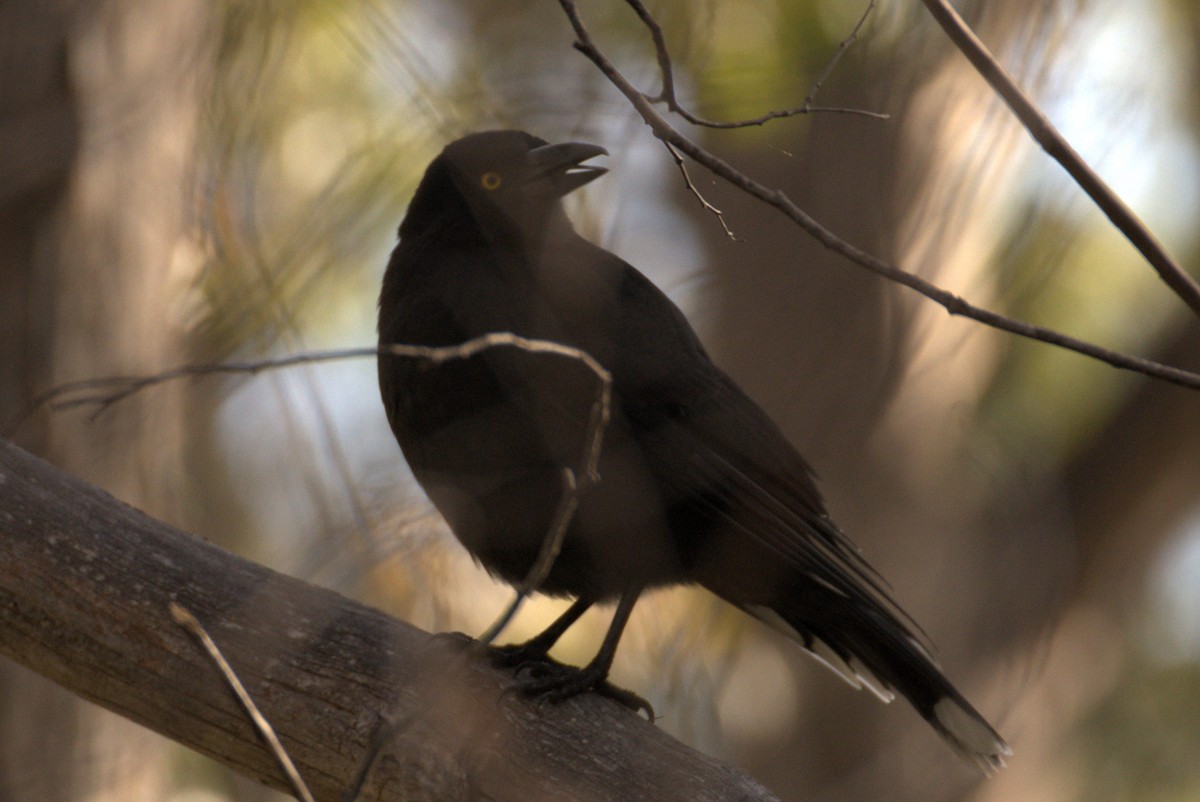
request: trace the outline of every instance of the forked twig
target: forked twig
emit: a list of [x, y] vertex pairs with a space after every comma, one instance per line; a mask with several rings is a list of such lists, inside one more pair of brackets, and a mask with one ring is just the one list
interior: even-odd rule
[[598, 381], [596, 396], [590, 411], [582, 469], [582, 479], [577, 479], [575, 471], [564, 466], [564, 490], [537, 557], [511, 603], [500, 616], [479, 638], [486, 644], [491, 643], [515, 615], [525, 598], [538, 590], [548, 575], [561, 550], [563, 540], [577, 510], [581, 491], [599, 481], [599, 463], [605, 430], [611, 417], [612, 375], [586, 351], [552, 341], [529, 339], [505, 332], [487, 334], [448, 349], [406, 345], [381, 346], [380, 352], [431, 359], [436, 365], [446, 360], [466, 358], [486, 349], [501, 346], [512, 346], [528, 352], [555, 354], [580, 361], [594, 373]]
[[626, 0], [627, 4], [635, 11], [650, 33], [654, 45], [663, 87], [657, 96], [646, 96], [651, 103], [664, 102], [667, 108], [692, 124], [715, 129], [733, 129], [760, 126], [772, 120], [813, 113], [836, 113], [858, 115], [881, 120], [890, 119], [888, 114], [859, 109], [838, 107], [817, 107], [812, 105], [813, 100], [839, 60], [856, 39], [862, 27], [874, 8], [874, 0], [869, 0], [867, 8], [850, 34], [838, 46], [833, 56], [817, 78], [801, 106], [785, 110], [774, 110], [755, 118], [736, 121], [716, 121], [696, 115], [678, 101], [675, 87], [673, 64], [661, 26], [640, 0]]
[[738, 242], [743, 241], [734, 234], [726, 222], [723, 212], [712, 204], [702, 195], [694, 184], [687, 169], [685, 161], [680, 153], [668, 142], [664, 141], [665, 146], [675, 162], [681, 173], [686, 186], [702, 205], [704, 209], [715, 215], [720, 223], [726, 235], [730, 240]]

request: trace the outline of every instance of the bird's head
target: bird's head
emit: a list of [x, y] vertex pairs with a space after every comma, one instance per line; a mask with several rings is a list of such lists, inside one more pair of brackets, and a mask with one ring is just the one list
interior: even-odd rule
[[423, 217], [430, 212], [447, 213], [463, 203], [486, 236], [496, 236], [514, 228], [526, 234], [538, 233], [562, 207], [559, 202], [562, 197], [605, 173], [605, 168], [584, 164], [588, 160], [608, 152], [600, 146], [574, 142], [552, 144], [523, 131], [497, 130], [468, 135], [448, 145], [429, 167], [417, 191], [407, 217]]

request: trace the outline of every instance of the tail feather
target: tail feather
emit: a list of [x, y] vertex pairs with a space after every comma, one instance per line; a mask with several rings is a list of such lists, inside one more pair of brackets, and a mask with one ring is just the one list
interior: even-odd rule
[[947, 680], [927, 649], [896, 617], [870, 597], [851, 598], [823, 588], [814, 592], [811, 587], [797, 597], [804, 601], [774, 608], [747, 606], [746, 611], [798, 641], [806, 650], [856, 688], [866, 688], [887, 703], [898, 693], [907, 699], [916, 710], [955, 751], [989, 775], [1002, 767], [1012, 752], [1008, 744]]

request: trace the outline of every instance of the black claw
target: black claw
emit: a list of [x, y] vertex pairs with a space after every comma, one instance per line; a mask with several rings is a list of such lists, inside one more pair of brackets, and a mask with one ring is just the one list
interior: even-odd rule
[[644, 712], [652, 724], [656, 718], [655, 711], [648, 701], [635, 693], [618, 687], [609, 682], [603, 673], [585, 668], [578, 668], [565, 665], [546, 656], [530, 658], [520, 656], [521, 662], [513, 650], [495, 656], [497, 660], [512, 661], [504, 663], [505, 667], [512, 668], [518, 677], [515, 688], [528, 698], [533, 698], [541, 702], [556, 704], [583, 693], [592, 692], [616, 702], [636, 713]]
[[544, 650], [536, 648], [530, 648], [528, 644], [494, 647], [489, 647], [489, 656], [494, 665], [501, 668], [511, 668], [519, 671], [527, 667], [549, 664], [561, 665], [549, 658]]
[[633, 692], [611, 684], [605, 681], [601, 686], [595, 689], [597, 693], [610, 699], [637, 713], [644, 712], [649, 723], [653, 724], [656, 720], [656, 714], [651, 704], [643, 697]]

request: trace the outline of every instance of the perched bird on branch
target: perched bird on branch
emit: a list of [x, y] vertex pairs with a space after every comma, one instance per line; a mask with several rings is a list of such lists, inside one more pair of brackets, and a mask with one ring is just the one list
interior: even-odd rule
[[617, 601], [612, 623], [595, 658], [585, 668], [543, 675], [528, 687], [556, 699], [605, 686], [621, 633], [641, 592], [657, 586], [694, 582], [787, 634], [857, 687], [866, 687], [887, 701], [897, 691], [960, 753], [989, 771], [1002, 765], [1010, 747], [939, 671], [915, 625], [890, 597], [882, 581], [828, 515], [809, 467], [765, 413], [710, 359], [681, 311], [638, 270], [575, 233], [560, 199], [606, 171], [584, 163], [607, 152], [589, 143], [552, 144], [520, 131], [488, 131], [454, 141], [430, 164], [410, 204], [385, 275], [379, 303], [379, 381], [388, 419], [413, 473], [463, 545], [493, 575], [519, 586], [537, 562], [564, 497], [564, 469], [580, 472], [592, 426], [598, 376], [579, 359], [512, 348], [487, 348], [468, 358], [435, 363], [385, 353], [386, 345], [454, 346], [495, 331], [559, 343], [587, 352], [611, 373], [610, 420], [602, 432], [597, 481], [581, 489], [560, 546], [538, 591], [576, 599], [557, 622], [514, 652], [521, 660], [541, 660], [559, 638], [592, 604]]

